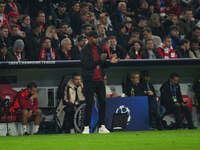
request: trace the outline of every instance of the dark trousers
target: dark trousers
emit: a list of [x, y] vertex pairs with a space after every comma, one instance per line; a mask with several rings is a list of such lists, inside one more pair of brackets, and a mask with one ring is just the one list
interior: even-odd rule
[[73, 122], [75, 111], [75, 106], [73, 105], [68, 105], [64, 108], [65, 114], [65, 116], [62, 129], [64, 131], [67, 133], [71, 132], [70, 131], [70, 129], [74, 128], [74, 123]]
[[105, 97], [106, 95], [105, 90], [105, 86], [103, 82], [104, 81], [96, 81], [98, 82], [92, 81], [94, 82], [85, 82], [84, 85], [85, 90], [86, 106], [86, 113], [85, 126], [89, 126], [90, 124], [92, 112], [92, 107], [94, 103], [94, 95], [96, 94], [98, 102], [99, 121], [99, 125], [105, 124]]
[[167, 113], [171, 113], [174, 114], [176, 122], [176, 126], [177, 128], [181, 128], [182, 126], [182, 122], [184, 118], [184, 115], [188, 123], [188, 127], [192, 127], [193, 126], [192, 119], [192, 115], [188, 107], [186, 106], [180, 105], [180, 106], [173, 104], [175, 105], [171, 105], [167, 107]]
[[152, 128], [156, 128], [160, 129], [162, 128], [161, 119], [158, 109], [158, 104], [155, 97], [149, 96], [148, 95], [149, 109], [150, 125]]

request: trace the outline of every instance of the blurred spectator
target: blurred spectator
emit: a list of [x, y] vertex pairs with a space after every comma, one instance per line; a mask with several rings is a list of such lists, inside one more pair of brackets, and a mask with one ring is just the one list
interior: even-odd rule
[[200, 53], [199, 42], [196, 38], [192, 38], [194, 39], [191, 39], [190, 44], [191, 42], [190, 46], [191, 44], [191, 48], [189, 52], [189, 57], [192, 58], [200, 58]]
[[161, 18], [164, 18], [166, 15], [166, 7], [163, 1], [164, 0], [156, 0], [155, 9], [160, 15]]
[[127, 30], [128, 35], [130, 36], [133, 29], [133, 26], [132, 22], [133, 22], [131, 18], [129, 17], [127, 17], [124, 22], [125, 25]]
[[177, 55], [175, 51], [172, 47], [171, 37], [170, 39], [170, 37], [165, 37], [163, 41], [163, 46], [158, 48], [159, 49], [157, 49], [163, 59], [173, 59], [177, 58]]
[[53, 18], [52, 17], [53, 21], [53, 24], [57, 27], [59, 27], [61, 23], [65, 23], [69, 25], [71, 24], [71, 19], [70, 21], [69, 13], [67, 11], [66, 4], [64, 2], [60, 2], [57, 9], [53, 12], [52, 16]]
[[178, 27], [173, 25], [173, 26], [170, 27], [170, 31], [168, 35], [171, 39], [173, 49], [175, 50], [179, 47], [181, 39], [180, 35], [179, 34], [179, 28]]
[[147, 1], [145, 0], [140, 0], [139, 3], [139, 8], [137, 8], [136, 12], [137, 16], [137, 20], [141, 17], [149, 18], [151, 14], [149, 8], [148, 10], [149, 6], [149, 5]]
[[25, 39], [24, 38], [26, 37], [25, 32], [21, 31], [18, 27], [17, 25], [12, 25], [10, 28], [10, 33], [8, 39], [8, 45], [9, 47], [13, 45], [15, 40], [21, 38]]
[[75, 35], [81, 34], [82, 26], [87, 23], [88, 24], [89, 8], [88, 4], [86, 2], [82, 2], [81, 4], [80, 2], [80, 10], [79, 12], [78, 8], [75, 7], [73, 8], [74, 12], [73, 14], [75, 14], [71, 16], [71, 20], [72, 28], [74, 32], [74, 36]]
[[190, 41], [189, 40], [183, 39], [180, 44], [180, 48], [176, 50], [178, 51], [175, 52], [177, 52], [178, 58], [189, 58], [190, 43]]
[[109, 36], [115, 35], [116, 34], [113, 27], [111, 23], [111, 21], [107, 13], [103, 13], [101, 14], [100, 15], [99, 20], [100, 24], [104, 25], [106, 35]]
[[143, 52], [142, 47], [142, 42], [138, 41], [134, 41], [133, 44], [133, 45], [130, 49], [128, 53], [129, 58], [132, 59], [142, 59], [142, 50]]
[[72, 59], [75, 60], [80, 60], [80, 55], [83, 48], [87, 43], [87, 37], [86, 36], [80, 35], [77, 39], [77, 45], [74, 46], [71, 51]]
[[12, 11], [8, 13], [8, 27], [10, 32], [11, 28], [10, 30], [11, 26], [15, 25], [16, 26], [17, 26], [20, 31], [21, 27], [17, 24], [19, 16], [17, 16], [19, 15], [15, 12]]
[[26, 41], [27, 39], [26, 44], [27, 42], [26, 46], [26, 50], [28, 51], [26, 51], [27, 59], [31, 61], [35, 61], [38, 60], [41, 46], [42, 40], [42, 34], [41, 36], [42, 26], [40, 24], [36, 23], [35, 22], [32, 26], [32, 30], [30, 34], [28, 35]]
[[6, 26], [2, 26], [1, 28], [0, 26], [0, 45], [4, 44], [3, 43], [7, 45], [8, 46], [9, 46], [8, 43], [8, 39], [9, 41], [8, 36], [9, 35], [8, 28]]
[[15, 2], [17, 1], [11, 0], [7, 0], [6, 5], [6, 9], [5, 10], [7, 13], [12, 12], [14, 12], [18, 14], [19, 15], [21, 8], [19, 4], [20, 3]]
[[140, 33], [139, 29], [135, 28], [134, 28], [131, 33], [128, 43], [128, 48], [129, 50], [131, 46], [132, 48], [132, 46], [135, 40], [136, 41], [140, 41]]
[[169, 3], [169, 5], [167, 7], [167, 14], [169, 15], [170, 14], [174, 14], [178, 16], [180, 16], [182, 13], [182, 9], [180, 3], [176, 0], [170, 0]]
[[61, 43], [61, 48], [57, 53], [57, 58], [55, 59], [60, 60], [71, 60], [72, 58], [72, 53], [71, 55], [72, 51], [71, 53], [72, 47], [72, 43], [70, 39], [68, 38], [66, 38], [62, 40]]
[[21, 28], [21, 30], [25, 32], [26, 34], [26, 35], [30, 33], [31, 31], [31, 19], [29, 15], [24, 15], [22, 19]]
[[94, 8], [94, 11], [96, 19], [99, 19], [100, 15], [101, 14], [107, 11], [105, 9], [104, 6], [104, 2], [103, 1], [105, 0], [96, 0]]
[[158, 14], [155, 13], [151, 15], [149, 22], [149, 27], [151, 28], [152, 32], [152, 34], [158, 36], [162, 38], [165, 36], [165, 30], [161, 24], [160, 17]]
[[98, 24], [97, 27], [97, 31], [100, 42], [103, 38], [107, 38], [106, 37], [105, 29], [103, 24]]
[[[191, 112], [190, 113], [189, 106], [188, 108], [184, 102], [183, 103], [182, 95], [179, 83], [179, 75], [176, 73], [171, 73], [170, 76], [169, 80], [164, 83], [163, 84], [160, 89], [161, 94], [160, 99], [160, 103], [165, 107], [168, 114], [174, 114], [176, 122], [175, 127], [178, 128], [182, 128], [183, 126], [183, 121], [185, 115], [188, 125], [189, 130], [190, 129], [194, 129]], [[184, 116], [183, 115], [184, 112]]]
[[119, 28], [119, 29], [118, 33], [116, 37], [119, 44], [122, 48], [126, 50], [127, 53], [128, 49], [128, 45], [129, 37], [126, 26], [124, 25], [126, 24], [121, 24]]
[[11, 56], [11, 61], [25, 61], [25, 56], [24, 47], [24, 43], [22, 39], [17, 39], [14, 43], [12, 50], [10, 50], [12, 55]]
[[43, 39], [42, 48], [40, 50], [39, 60], [42, 61], [52, 61], [56, 59], [56, 52], [54, 48], [52, 46], [51, 39], [47, 37], [45, 37], [44, 41]]
[[11, 61], [11, 57], [12, 57], [10, 52], [8, 50], [5, 43], [2, 43], [0, 47], [0, 61]]
[[192, 30], [195, 26], [195, 22], [193, 14], [192, 9], [187, 9], [184, 13], [183, 19], [181, 19], [180, 24], [180, 29], [184, 35], [188, 35]]
[[102, 39], [100, 47], [102, 51], [102, 53], [106, 53], [107, 55], [108, 60], [111, 56], [112, 58], [110, 50], [110, 44], [111, 46], [110, 41], [110, 39], [109, 38], [105, 38], [103, 39]]
[[64, 23], [63, 22], [60, 26], [60, 28], [56, 31], [60, 31], [58, 33], [59, 41], [61, 41], [63, 39], [68, 38], [72, 38], [72, 32], [73, 32], [71, 28], [68, 24]]
[[144, 28], [148, 27], [148, 22], [147, 18], [143, 17], [141, 17], [138, 19], [138, 23], [137, 26], [141, 34], [142, 32], [144, 29]]
[[38, 10], [37, 16], [35, 20], [35, 22], [42, 26], [42, 32], [44, 33], [48, 25], [47, 25], [45, 12], [44, 12], [40, 10], [39, 12]]
[[93, 30], [92, 25], [88, 24], [83, 24], [82, 28], [81, 29], [81, 34], [86, 36], [89, 32]]
[[8, 22], [7, 15], [5, 13], [5, 9], [6, 3], [2, 0], [0, 2], [0, 27], [4, 26], [8, 26]]
[[69, 13], [71, 24], [71, 28], [72, 26], [74, 36], [77, 36], [77, 34], [80, 34], [80, 26], [81, 28], [80, 15], [79, 17], [80, 13], [80, 2], [78, 1], [74, 1], [72, 5], [72, 8], [70, 12]]
[[190, 35], [188, 35], [187, 39], [188, 37], [188, 39], [192, 37], [196, 37], [199, 42], [200, 42], [200, 27], [196, 26], [192, 29], [192, 31]]
[[156, 48], [160, 47], [162, 44], [161, 38], [158, 36], [152, 35], [152, 33], [151, 29], [147, 27], [148, 28], [144, 28], [143, 33], [143, 42], [144, 42], [149, 39], [152, 39], [154, 43], [155, 47]]
[[60, 45], [59, 38], [55, 27], [53, 26], [48, 26], [45, 33], [45, 37], [47, 37], [51, 39], [52, 47], [54, 47], [57, 51], [59, 49]]
[[145, 42], [145, 49], [142, 54], [142, 58], [145, 59], [154, 59], [161, 58], [161, 56], [156, 49], [155, 45], [153, 41], [153, 39], [147, 39]]
[[[180, 24], [179, 17], [173, 14], [172, 14], [167, 17], [169, 18], [166, 18], [166, 19], [163, 23], [162, 25], [164, 29], [165, 27], [165, 33], [168, 34], [170, 33], [170, 27], [173, 26], [178, 26], [176, 27], [180, 28]], [[182, 35], [183, 35], [183, 33], [179, 33]]]
[[115, 36], [111, 36], [110, 39], [111, 46], [110, 47], [110, 51], [111, 55], [114, 55], [121, 59], [124, 59], [126, 56], [126, 51], [119, 45], [118, 44], [117, 40]]
[[126, 2], [120, 2], [118, 3], [117, 12], [111, 16], [112, 25], [114, 26], [115, 31], [119, 31], [120, 30], [120, 26], [123, 24], [124, 24], [125, 19], [127, 16], [127, 6]]

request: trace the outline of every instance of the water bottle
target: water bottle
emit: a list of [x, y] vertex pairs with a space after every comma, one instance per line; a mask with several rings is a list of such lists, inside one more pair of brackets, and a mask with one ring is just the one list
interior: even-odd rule
[[8, 136], [12, 135], [12, 131], [11, 128], [8, 128], [7, 134]]

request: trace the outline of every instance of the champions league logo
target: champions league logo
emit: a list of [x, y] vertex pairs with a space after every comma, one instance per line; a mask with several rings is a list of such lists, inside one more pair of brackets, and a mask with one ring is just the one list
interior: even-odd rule
[[127, 126], [131, 120], [130, 109], [129, 108], [124, 106], [125, 105], [122, 105], [120, 106], [116, 109], [116, 113], [121, 113], [122, 114], [127, 113], [128, 115]]

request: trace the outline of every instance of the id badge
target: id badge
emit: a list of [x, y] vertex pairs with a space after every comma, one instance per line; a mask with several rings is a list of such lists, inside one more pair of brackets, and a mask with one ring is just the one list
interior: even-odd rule
[[176, 104], [177, 100], [176, 96], [175, 95], [173, 98], [173, 102], [175, 102]]

